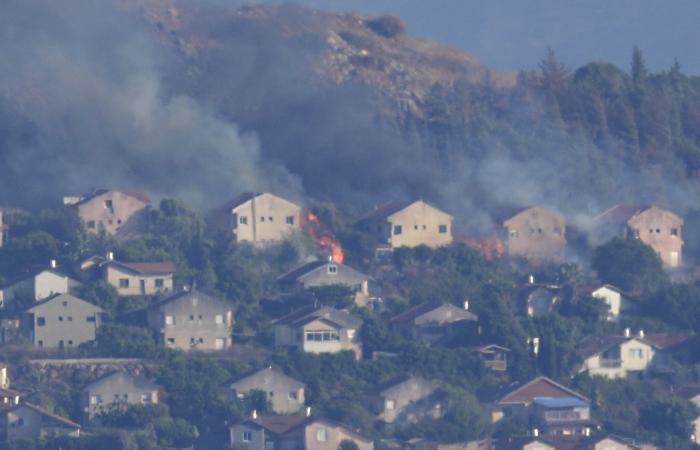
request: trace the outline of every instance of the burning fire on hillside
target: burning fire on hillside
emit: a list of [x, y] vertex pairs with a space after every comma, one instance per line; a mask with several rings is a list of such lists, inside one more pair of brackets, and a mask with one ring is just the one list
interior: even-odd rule
[[304, 231], [312, 240], [320, 250], [329, 252], [333, 262], [342, 264], [344, 259], [344, 254], [341, 244], [328, 228], [321, 224], [317, 216], [313, 212], [309, 211], [306, 215], [302, 215], [302, 219], [301, 224]]
[[478, 239], [467, 239], [465, 243], [470, 247], [480, 252], [484, 259], [491, 261], [492, 260], [500, 258], [505, 254], [505, 246], [501, 239], [499, 239], [495, 234]]

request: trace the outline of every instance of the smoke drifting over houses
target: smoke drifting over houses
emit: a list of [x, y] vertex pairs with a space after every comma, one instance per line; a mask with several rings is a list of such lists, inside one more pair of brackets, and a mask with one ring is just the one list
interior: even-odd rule
[[[207, 209], [242, 191], [271, 190], [288, 197], [332, 200], [350, 211], [359, 211], [390, 198], [423, 197], [451, 212], [469, 231], [487, 233], [500, 226], [498, 208], [542, 204], [566, 214], [580, 225], [616, 202], [661, 203], [682, 211], [697, 202], [696, 182], [684, 181], [683, 166], [634, 168], [622, 160], [615, 141], [603, 138], [595, 144], [555, 123], [533, 127], [526, 119], [537, 100], [511, 101], [500, 122], [464, 132], [464, 140], [444, 139], [408, 113], [386, 112], [398, 103], [357, 77], [338, 84], [319, 72], [319, 62], [329, 57], [324, 29], [330, 19], [298, 7], [282, 6], [273, 13], [216, 4], [180, 9], [172, 23], [148, 15], [152, 2], [115, 2], [112, 7], [70, 1], [58, 3], [9, 0], [4, 6], [0, 22], [0, 149], [4, 160], [0, 173], [5, 186], [0, 199], [5, 204], [49, 205], [65, 194], [80, 193], [93, 187], [134, 187], [146, 189], [156, 196], [181, 196], [193, 206]], [[463, 83], [472, 97], [488, 89], [507, 99], [509, 87], [495, 82], [484, 68], [475, 68], [476, 74]], [[369, 52], [346, 57], [363, 70], [382, 70], [395, 64]], [[346, 33], [333, 38], [369, 48], [376, 45], [364, 35]], [[426, 109], [428, 94], [413, 101]], [[411, 81], [397, 80], [394, 88]], [[476, 111], [459, 112], [472, 118]], [[597, 181], [582, 187], [590, 178]]]

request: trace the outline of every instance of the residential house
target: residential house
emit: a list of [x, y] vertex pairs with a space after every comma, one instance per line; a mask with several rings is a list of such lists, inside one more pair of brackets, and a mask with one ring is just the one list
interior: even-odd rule
[[312, 305], [293, 312], [273, 322], [276, 346], [287, 346], [294, 347], [301, 351], [309, 353], [334, 353], [346, 350], [353, 351], [358, 359], [361, 357], [361, 342], [359, 336], [362, 320], [344, 311], [325, 306]]
[[263, 391], [272, 405], [272, 409], [275, 413], [286, 414], [298, 412], [304, 405], [305, 399], [305, 384], [280, 372], [269, 367], [254, 371], [228, 384], [227, 389], [232, 395], [239, 398], [243, 398], [252, 391]]
[[173, 291], [174, 287], [173, 277], [177, 270], [175, 264], [171, 262], [153, 262], [125, 263], [112, 260], [107, 263], [104, 267], [105, 279], [110, 285], [114, 286], [120, 296], [154, 295]]
[[485, 367], [490, 370], [502, 372], [507, 370], [507, 354], [512, 350], [495, 344], [489, 344], [476, 348], [475, 350], [483, 362]]
[[81, 399], [81, 406], [87, 422], [99, 422], [99, 416], [116, 410], [122, 410], [129, 405], [157, 404], [159, 400], [158, 393], [158, 386], [153, 383], [143, 376], [139, 375], [132, 375], [123, 371], [117, 371], [106, 375], [90, 383], [83, 389]]
[[407, 376], [384, 384], [378, 388], [372, 398], [377, 419], [385, 423], [405, 425], [411, 423], [416, 423], [427, 415], [436, 419], [440, 417], [440, 406], [433, 395], [438, 387], [433, 383], [415, 376]]
[[365, 214], [358, 222], [359, 228], [373, 235], [379, 243], [386, 245], [392, 248], [407, 247], [415, 247], [421, 245], [436, 247], [452, 244], [453, 240], [453, 217], [449, 214], [434, 207], [422, 200], [415, 201], [397, 201], [384, 204]]
[[245, 444], [251, 450], [267, 450], [271, 449], [292, 450], [302, 449], [309, 450], [337, 450], [343, 441], [350, 441], [355, 443], [360, 450], [374, 450], [373, 440], [338, 423], [325, 418], [298, 416], [264, 416], [258, 417], [254, 413], [254, 417], [236, 423], [230, 429], [230, 445]]
[[140, 226], [139, 222], [145, 210], [150, 204], [150, 200], [147, 194], [141, 191], [97, 190], [84, 196], [76, 197], [64, 197], [64, 203], [73, 219], [81, 221], [85, 226], [88, 232], [96, 234], [103, 230], [109, 235], [114, 235], [125, 237], [135, 232]]
[[633, 293], [627, 293], [616, 287], [608, 284], [591, 286], [585, 286], [580, 289], [581, 293], [603, 301], [608, 307], [608, 311], [605, 319], [616, 323], [619, 319], [621, 314], [632, 311], [635, 307], [635, 302], [631, 299], [636, 295]]
[[260, 193], [246, 192], [241, 194], [221, 208], [221, 212], [226, 219], [227, 226], [232, 229], [234, 237], [237, 242], [250, 242], [256, 244], [261, 244], [279, 242], [285, 240], [294, 232], [301, 229], [301, 207], [285, 199], [270, 193]]
[[535, 283], [534, 277], [530, 276], [528, 283], [521, 286], [518, 291], [518, 303], [517, 305], [521, 312], [529, 317], [540, 317], [551, 313], [562, 300], [567, 291], [561, 286], [556, 284], [544, 283]]
[[149, 327], [158, 333], [159, 343], [169, 348], [175, 348], [183, 350], [222, 350], [230, 348], [232, 344], [233, 313], [230, 304], [195, 290], [180, 292], [153, 304], [147, 308], [147, 322]]
[[99, 307], [69, 294], [57, 294], [38, 303], [26, 311], [28, 318], [27, 322], [31, 332], [31, 340], [34, 346], [42, 348], [75, 348], [84, 343], [88, 343], [95, 340], [97, 328], [100, 327], [103, 310]]
[[22, 402], [8, 409], [0, 409], [0, 440], [12, 441], [15, 440], [33, 440], [41, 438], [48, 438], [62, 436], [68, 436], [79, 437], [81, 428], [78, 424], [68, 419], [49, 412], [29, 403]]
[[642, 376], [650, 372], [667, 372], [673, 370], [673, 363], [669, 353], [674, 348], [689, 340], [689, 335], [651, 334], [646, 335], [641, 330], [635, 337], [627, 330], [624, 336], [591, 336], [584, 339], [580, 346], [579, 352], [583, 362], [578, 372], [586, 372], [592, 376], [600, 376], [612, 379], [633, 376]]
[[6, 388], [0, 388], [0, 409], [10, 408], [14, 406], [19, 404], [22, 395], [20, 392]]
[[4, 213], [3, 209], [0, 209], [0, 248], [5, 244], [3, 243], [7, 242], [8, 236], [9, 225], [5, 224], [4, 221]]
[[536, 206], [521, 211], [503, 222], [506, 233], [506, 250], [508, 255], [512, 257], [522, 257], [535, 262], [543, 262], [547, 261], [560, 262], [564, 260], [567, 242], [565, 234], [566, 228], [566, 221], [561, 215], [542, 207]]
[[[700, 386], [684, 386], [676, 391], [676, 395], [689, 401], [695, 405], [696, 407], [700, 408]], [[690, 438], [696, 443], [700, 443], [700, 414], [693, 421], [693, 432]]]
[[345, 286], [351, 289], [355, 292], [355, 303], [359, 306], [366, 306], [370, 297], [369, 286], [370, 277], [346, 265], [330, 261], [322, 261], [318, 260], [304, 265], [278, 278], [278, 282], [284, 287], [288, 289], [305, 289], [324, 286], [339, 285]]
[[468, 302], [464, 302], [464, 307], [460, 308], [452, 304], [434, 302], [436, 303], [423, 303], [409, 309], [391, 319], [392, 324], [408, 331], [414, 339], [419, 339], [429, 345], [452, 337], [459, 328], [474, 324], [478, 321], [478, 317], [468, 309]]
[[16, 298], [38, 301], [43, 300], [53, 295], [58, 294], [74, 293], [81, 283], [58, 270], [56, 262], [53, 259], [48, 267], [35, 269], [28, 274], [23, 275], [14, 281], [9, 282], [6, 286], [0, 289], [0, 307], [8, 304]]
[[647, 207], [628, 205], [617, 205], [598, 216], [595, 220], [594, 236], [601, 241], [608, 241], [612, 236], [632, 237], [636, 238], [652, 248], [658, 255], [665, 267], [672, 268], [681, 266], [683, 261], [682, 250], [684, 242], [682, 236], [683, 219], [674, 213], [656, 206]]
[[526, 419], [545, 434], [578, 435], [588, 435], [593, 427], [590, 417], [590, 400], [580, 394], [546, 377], [538, 377], [517, 387], [509, 392], [498, 401], [493, 414], [493, 420], [498, 421], [504, 416], [516, 416]]

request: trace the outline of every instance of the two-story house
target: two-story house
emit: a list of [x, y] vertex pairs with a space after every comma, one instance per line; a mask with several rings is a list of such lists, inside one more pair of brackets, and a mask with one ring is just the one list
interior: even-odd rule
[[590, 419], [590, 400], [578, 393], [546, 377], [540, 376], [513, 389], [499, 400], [493, 413], [494, 422], [505, 416], [514, 416], [524, 418], [530, 423], [538, 423], [544, 433], [576, 435], [590, 433], [592, 426]]
[[231, 228], [236, 242], [250, 242], [256, 244], [275, 243], [287, 239], [292, 233], [301, 229], [301, 207], [283, 198], [267, 192], [262, 193], [244, 192], [222, 207], [220, 212], [225, 218], [227, 226]]
[[71, 217], [82, 222], [88, 232], [96, 234], [103, 230], [109, 235], [125, 236], [139, 227], [138, 223], [142, 214], [150, 204], [150, 200], [147, 194], [141, 191], [97, 190], [84, 196], [72, 197], [64, 197], [64, 203]]
[[304, 405], [305, 399], [305, 384], [278, 371], [271, 367], [267, 367], [262, 369], [257, 370], [227, 384], [227, 390], [230, 395], [239, 398], [243, 398], [253, 391], [263, 391], [272, 405], [272, 409], [275, 413], [286, 414], [298, 412]]
[[422, 200], [414, 201], [398, 201], [390, 202], [378, 207], [367, 213], [357, 222], [359, 228], [375, 237], [380, 244], [387, 245], [392, 248], [407, 247], [415, 247], [421, 245], [436, 247], [452, 244], [453, 240], [453, 217], [449, 214], [436, 208]]
[[565, 234], [566, 230], [566, 221], [561, 215], [542, 207], [536, 206], [521, 211], [503, 222], [506, 234], [506, 250], [508, 255], [512, 257], [522, 257], [535, 262], [544, 262], [548, 261], [559, 262], [564, 261], [567, 242]]
[[370, 297], [369, 286], [370, 277], [356, 270], [349, 266], [331, 261], [322, 261], [318, 260], [301, 266], [278, 278], [278, 282], [283, 287], [287, 289], [305, 289], [324, 286], [339, 285], [345, 286], [351, 288], [355, 293], [355, 303], [359, 306], [366, 306]]
[[0, 440], [8, 441], [21, 440], [33, 440], [41, 438], [49, 438], [61, 436], [66, 436], [79, 437], [81, 429], [80, 425], [68, 419], [52, 413], [29, 403], [21, 402], [19, 404], [7, 409], [0, 408]]
[[101, 323], [101, 317], [103, 310], [99, 307], [69, 294], [57, 294], [36, 304], [25, 312], [33, 346], [44, 348], [76, 348], [81, 344], [95, 341], [97, 329]]
[[0, 307], [8, 305], [16, 298], [37, 301], [43, 300], [53, 295], [63, 293], [74, 293], [81, 283], [58, 270], [56, 262], [53, 259], [48, 267], [35, 269], [28, 273], [21, 276], [15, 280], [10, 282], [0, 290]]
[[359, 450], [374, 450], [374, 445], [371, 439], [334, 421], [320, 417], [311, 417], [290, 415], [280, 416], [257, 416], [255, 413], [253, 418], [244, 419], [230, 427], [230, 443], [232, 447], [236, 445], [245, 445], [251, 450], [287, 449], [292, 450], [300, 449], [311, 450], [337, 450], [344, 441], [353, 442]]
[[153, 383], [143, 376], [139, 375], [133, 375], [123, 371], [117, 371], [106, 375], [90, 383], [83, 389], [81, 399], [82, 410], [86, 422], [95, 423], [99, 422], [99, 416], [121, 410], [130, 405], [158, 404], [158, 386]]
[[198, 290], [180, 292], [157, 302], [148, 307], [146, 312], [148, 326], [158, 333], [159, 343], [169, 348], [174, 348], [184, 350], [222, 350], [230, 348], [232, 344], [233, 313], [230, 305], [224, 301], [205, 294]]
[[672, 268], [681, 266], [683, 261], [682, 250], [684, 242], [682, 236], [683, 219], [671, 211], [654, 206], [649, 207], [629, 205], [617, 205], [607, 210], [596, 218], [594, 232], [599, 240], [608, 240], [614, 236], [633, 237], [640, 240], [645, 244], [651, 247], [658, 255], [665, 267]]
[[334, 353], [346, 350], [353, 351], [358, 359], [361, 357], [361, 342], [359, 336], [362, 320], [344, 311], [328, 307], [312, 305], [293, 312], [273, 322], [276, 346], [287, 346], [296, 348], [301, 351], [309, 353]]
[[646, 334], [642, 331], [633, 336], [627, 328], [624, 336], [589, 336], [582, 341], [579, 347], [579, 353], [583, 362], [578, 372], [585, 372], [592, 376], [600, 376], [608, 378], [626, 378], [632, 376], [642, 376], [650, 372], [665, 372], [673, 370], [673, 363], [669, 353], [674, 348], [682, 344], [688, 340], [689, 336], [682, 334], [675, 335], [665, 334]]
[[420, 377], [409, 376], [389, 381], [378, 388], [372, 397], [377, 420], [390, 424], [395, 424], [405, 425], [411, 423], [416, 423], [424, 417], [429, 416], [436, 419], [440, 417], [440, 410], [439, 403], [432, 397], [438, 387], [433, 383]]
[[415, 339], [419, 339], [428, 344], [433, 344], [441, 340], [445, 340], [454, 335], [458, 328], [475, 324], [478, 320], [478, 316], [468, 310], [468, 302], [464, 302], [464, 307], [460, 308], [452, 304], [436, 302], [430, 302], [417, 305], [399, 314], [390, 320], [393, 325], [405, 330]]

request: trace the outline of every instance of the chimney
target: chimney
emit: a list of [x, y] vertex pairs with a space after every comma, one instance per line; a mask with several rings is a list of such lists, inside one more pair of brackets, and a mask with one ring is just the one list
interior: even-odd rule
[[258, 417], [257, 410], [253, 410], [251, 416], [253, 419], [257, 419]]
[[108, 261], [113, 261], [114, 259], [114, 253], [112, 252], [108, 252], [106, 256], [106, 257]]
[[51, 259], [50, 262], [50, 268], [55, 269], [56, 269], [57, 265], [57, 263], [55, 259]]
[[534, 428], [532, 433], [534, 437], [538, 437], [539, 435], [539, 430], [536, 428]]
[[306, 407], [306, 417], [310, 417], [311, 415], [311, 407]]
[[530, 274], [532, 275], [529, 275], [528, 279], [528, 283], [530, 284], [534, 284], [535, 280], [534, 275]]
[[630, 328], [625, 328], [624, 333], [624, 337], [629, 338], [631, 334], [631, 332]]
[[469, 310], [469, 301], [467, 300], [466, 299], [463, 303], [463, 309], [465, 310]]
[[644, 338], [645, 336], [644, 330], [642, 329], [641, 328], [638, 332], [638, 337], [640, 338]]

